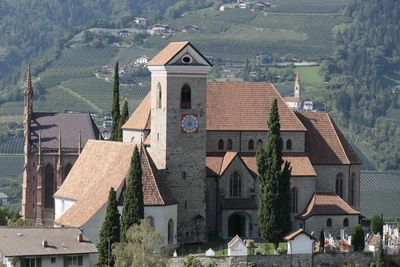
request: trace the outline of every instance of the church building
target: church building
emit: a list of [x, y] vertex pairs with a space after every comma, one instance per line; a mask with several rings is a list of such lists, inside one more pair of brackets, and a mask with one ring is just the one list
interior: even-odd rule
[[99, 131], [91, 117], [88, 113], [53, 113], [33, 112], [33, 88], [32, 84], [31, 71], [29, 66], [28, 70], [24, 92], [24, 162], [22, 194], [22, 217], [37, 226], [49, 225], [53, 225], [54, 219], [54, 201], [53, 194], [59, 189], [78, 157], [83, 147], [89, 139], [99, 139]]
[[273, 100], [277, 99], [280, 118], [283, 147], [283, 158], [292, 164], [291, 189], [292, 229], [304, 228], [307, 232], [323, 230], [334, 233], [341, 229], [349, 229], [359, 222], [360, 190], [360, 174], [361, 162], [327, 112], [294, 112], [271, 83], [235, 82], [215, 82], [206, 80], [212, 65], [190, 42], [172, 42], [147, 63], [151, 74], [151, 90], [123, 127], [123, 142], [89, 141], [71, 170], [65, 182], [55, 194], [55, 225], [80, 227], [91, 240], [98, 241], [98, 232], [105, 215], [109, 187], [115, 187], [120, 206], [134, 146], [139, 146], [143, 171], [142, 177], [146, 218], [165, 236], [165, 245], [205, 241], [209, 233], [227, 239], [237, 235], [243, 238], [259, 238], [257, 215], [259, 188], [256, 160], [256, 148], [267, 141], [268, 119]]

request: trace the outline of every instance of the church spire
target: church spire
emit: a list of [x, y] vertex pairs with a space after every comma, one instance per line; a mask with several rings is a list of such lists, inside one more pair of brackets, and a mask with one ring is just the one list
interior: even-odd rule
[[24, 96], [24, 101], [25, 115], [31, 116], [33, 111], [32, 102], [33, 92], [32, 77], [31, 72], [31, 68], [30, 64], [28, 65], [27, 76], [25, 81]]
[[297, 73], [295, 81], [294, 92], [294, 96], [299, 98], [300, 100], [301, 94], [301, 86], [300, 77], [299, 73]]

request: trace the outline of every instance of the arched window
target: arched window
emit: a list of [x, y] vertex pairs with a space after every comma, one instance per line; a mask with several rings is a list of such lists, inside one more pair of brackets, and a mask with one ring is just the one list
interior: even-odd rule
[[147, 220], [148, 220], [148, 221], [150, 225], [150, 226], [154, 228], [154, 218], [151, 216], [149, 216], [145, 219]]
[[219, 150], [223, 150], [224, 148], [224, 140], [222, 139], [221, 138], [218, 142], [218, 148]]
[[262, 145], [262, 140], [260, 139], [259, 138], [257, 142], [257, 146], [258, 146]]
[[174, 240], [174, 224], [172, 219], [171, 218], [168, 222], [168, 244], [172, 244]]
[[241, 195], [241, 179], [240, 174], [236, 171], [231, 175], [230, 180], [230, 196], [233, 197], [240, 197]]
[[55, 184], [54, 169], [52, 165], [51, 164], [47, 164], [45, 168], [45, 179], [44, 186], [45, 184], [44, 193], [45, 191], [44, 198], [44, 207], [47, 208], [54, 208], [54, 200], [53, 195], [55, 191]]
[[69, 163], [64, 169], [63, 178], [63, 182], [65, 179], [68, 175], [72, 167], [72, 164]]
[[348, 219], [346, 217], [343, 221], [343, 225], [344, 227], [348, 227], [349, 225]]
[[254, 143], [253, 139], [250, 139], [248, 142], [248, 148], [249, 150], [253, 150], [254, 148]]
[[191, 109], [191, 88], [187, 85], [186, 84], [182, 87], [181, 94], [181, 109]]
[[292, 150], [292, 142], [289, 138], [286, 142], [286, 149], [288, 150]]
[[350, 181], [349, 184], [349, 203], [350, 205], [354, 205], [355, 187], [356, 172], [355, 174], [354, 171], [351, 175]]
[[336, 180], [336, 194], [342, 198], [343, 196], [343, 174], [339, 173], [338, 175], [337, 173]]
[[291, 191], [291, 212], [293, 213], [297, 213], [298, 211], [298, 189], [295, 187], [293, 187]]
[[233, 148], [233, 143], [231, 139], [228, 139], [227, 142], [227, 150], [232, 150]]
[[332, 227], [332, 219], [330, 218], [328, 218], [326, 223], [327, 227]]
[[156, 104], [158, 109], [161, 109], [162, 107], [162, 92], [160, 83], [158, 83], [157, 86], [157, 99]]

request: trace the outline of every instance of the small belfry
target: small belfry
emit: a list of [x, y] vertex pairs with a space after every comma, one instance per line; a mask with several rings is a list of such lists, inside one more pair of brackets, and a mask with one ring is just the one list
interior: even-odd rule
[[296, 75], [295, 81], [294, 94], [295, 97], [299, 98], [300, 101], [301, 95], [301, 85], [300, 76], [298, 72]]

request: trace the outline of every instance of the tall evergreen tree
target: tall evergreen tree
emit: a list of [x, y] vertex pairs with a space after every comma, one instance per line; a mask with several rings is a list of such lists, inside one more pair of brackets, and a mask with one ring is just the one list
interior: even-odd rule
[[126, 189], [124, 193], [124, 204], [121, 219], [121, 239], [123, 242], [126, 241], [126, 234], [128, 230], [132, 225], [137, 224], [144, 218], [144, 203], [143, 199], [142, 178], [142, 171], [139, 152], [137, 146], [136, 146], [134, 150], [133, 155], [131, 159], [131, 163], [130, 168]]
[[99, 242], [97, 246], [99, 254], [98, 255], [98, 266], [114, 266], [114, 259], [112, 255], [112, 245], [120, 241], [120, 215], [118, 211], [118, 204], [116, 198], [116, 191], [112, 188], [110, 188], [105, 218], [100, 231], [99, 238]]
[[282, 170], [283, 163], [282, 156], [282, 140], [280, 136], [280, 129], [279, 114], [277, 100], [274, 99], [271, 110], [268, 123], [269, 130], [267, 143], [263, 146], [259, 146], [256, 155], [259, 174], [260, 186], [260, 190], [258, 214], [259, 226], [262, 237], [267, 241], [272, 242], [277, 250], [280, 241], [284, 235], [290, 231], [290, 184], [291, 168], [289, 163], [286, 161]]
[[122, 126], [125, 124], [129, 117], [128, 104], [127, 100], [125, 98], [122, 110], [121, 117], [119, 121], [118, 132], [118, 141], [122, 141], [123, 136], [122, 131]]
[[119, 66], [118, 61], [115, 66], [114, 74], [113, 93], [112, 115], [113, 122], [111, 136], [111, 140], [116, 141], [118, 141], [119, 129], [118, 131], [120, 117], [121, 117], [120, 113], [119, 92]]

